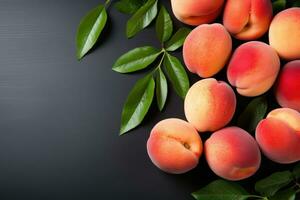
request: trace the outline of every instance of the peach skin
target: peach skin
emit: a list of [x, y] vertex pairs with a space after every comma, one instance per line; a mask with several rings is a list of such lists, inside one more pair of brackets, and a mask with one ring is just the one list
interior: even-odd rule
[[272, 4], [270, 0], [227, 0], [224, 11], [223, 18], [223, 23], [227, 30], [236, 38], [242, 40], [253, 40], [258, 38], [264, 35], [267, 31], [271, 22], [272, 18]]
[[171, 0], [171, 2], [172, 10], [176, 18], [180, 21], [186, 24], [196, 26], [202, 24], [209, 23], [215, 20], [221, 12], [223, 7], [224, 0]]
[[205, 156], [209, 166], [215, 174], [225, 179], [235, 181], [244, 179], [249, 177], [253, 175], [258, 169], [260, 165], [261, 160], [261, 156], [260, 151], [258, 145], [252, 136], [248, 133], [242, 129], [237, 127], [227, 127], [216, 132], [212, 134], [210, 138], [205, 142], [204, 146], [204, 150]]
[[270, 26], [269, 33], [269, 40], [270, 46], [276, 50], [280, 57], [286, 60], [293, 60], [300, 59], [300, 39], [299, 41], [300, 35], [300, 8], [290, 8], [282, 11], [275, 16], [272, 21]]
[[162, 121], [155, 125], [151, 132], [150, 136], [147, 142], [147, 151], [150, 158], [153, 163], [159, 168], [167, 173], [178, 174], [184, 173], [192, 169], [197, 166], [200, 155], [201, 156], [203, 148], [202, 141], [198, 133], [194, 127], [185, 121], [179, 119], [171, 118]]
[[231, 53], [232, 45], [232, 40], [230, 35], [224, 27], [220, 24], [215, 23], [210, 25], [206, 24], [201, 25], [194, 29], [187, 37], [184, 43], [183, 48], [183, 55], [184, 61], [189, 71], [193, 73], [197, 73], [200, 77], [205, 78], [210, 77], [214, 75], [220, 71], [225, 65]]
[[264, 155], [274, 162], [282, 163], [283, 164], [288, 163], [292, 163], [300, 160], [300, 113], [292, 109], [288, 108], [280, 108], [272, 111], [268, 114], [267, 118], [261, 121], [258, 125], [256, 129], [256, 139]]
[[300, 112], [300, 91], [299, 93], [300, 85], [300, 60], [296, 60], [288, 63], [284, 66], [280, 74], [277, 82], [277, 86], [275, 90], [275, 95], [278, 102], [282, 107], [286, 107], [294, 109]]
[[190, 88], [185, 98], [184, 105], [184, 109], [185, 115], [188, 121], [200, 132], [213, 131], [217, 130], [223, 127], [230, 122], [234, 114], [236, 106], [236, 98], [234, 93], [231, 87], [226, 83], [222, 81], [218, 81], [212, 78], [207, 78], [209, 79], [204, 79], [197, 82]]
[[280, 69], [280, 60], [276, 52], [268, 45], [262, 42], [255, 41], [251, 41], [243, 44], [236, 49], [229, 63], [227, 70], [227, 77], [229, 81], [232, 86], [236, 87], [238, 93], [244, 96], [249, 96], [249, 97], [261, 95], [270, 89], [274, 83]]

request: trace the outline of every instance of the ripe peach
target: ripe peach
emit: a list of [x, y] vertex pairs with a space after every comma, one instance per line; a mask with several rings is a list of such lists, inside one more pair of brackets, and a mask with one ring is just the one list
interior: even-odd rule
[[210, 77], [214, 75], [222, 69], [225, 65], [231, 53], [232, 45], [232, 40], [230, 35], [222, 25], [216, 23], [211, 25], [205, 24], [201, 25], [194, 29], [187, 37], [184, 43], [183, 50], [183, 55], [184, 61], [188, 69], [193, 73], [197, 73], [201, 77], [205, 78]]
[[201, 139], [198, 133], [194, 127], [188, 123], [182, 120], [173, 118], [164, 120], [155, 125], [151, 132], [150, 136], [147, 142], [147, 148], [148, 154], [153, 163], [159, 168], [164, 171], [170, 173], [177, 174], [184, 173], [192, 169], [197, 166], [200, 155], [201, 156], [203, 148]]
[[219, 176], [225, 179], [232, 180], [241, 180], [251, 176], [257, 171], [260, 165], [261, 160], [261, 156], [259, 148], [256, 142], [252, 136], [244, 130], [237, 127], [227, 127], [216, 132], [212, 134], [210, 138], [205, 142], [204, 147], [204, 152], [208, 163], [213, 172]]
[[231, 85], [236, 87], [238, 93], [244, 96], [257, 96], [262, 94], [271, 88], [276, 79], [278, 73], [280, 68], [280, 60], [276, 52], [268, 45], [262, 42], [255, 41], [251, 41], [243, 44], [236, 49], [229, 63], [227, 71], [227, 77]]
[[273, 19], [270, 26], [269, 33], [269, 40], [270, 46], [274, 48], [277, 52], [281, 58], [288, 60], [300, 59], [300, 39], [299, 41], [300, 35], [300, 8], [290, 8], [280, 12]]
[[283, 68], [280, 74], [277, 82], [277, 86], [275, 91], [277, 100], [279, 104], [283, 107], [286, 107], [294, 109], [300, 112], [300, 94], [299, 90], [300, 86], [300, 60], [295, 60], [297, 61], [292, 61], [286, 64]]
[[223, 24], [232, 35], [236, 38], [242, 40], [251, 40], [256, 39], [260, 37], [265, 33], [266, 33], [269, 27], [270, 23], [272, 19], [272, 4], [270, 0], [227, 0], [224, 11], [223, 18]]
[[272, 111], [268, 114], [267, 118], [261, 121], [258, 125], [256, 129], [256, 139], [261, 149], [265, 156], [274, 161], [280, 163], [292, 163], [300, 160], [300, 113], [292, 109], [288, 108], [280, 108]]
[[176, 18], [180, 21], [186, 24], [190, 25], [194, 25], [194, 26], [206, 23], [209, 23], [215, 20], [218, 16], [222, 10], [224, 0], [171, 0], [171, 4], [173, 12]]
[[219, 129], [225, 126], [232, 118], [234, 114], [236, 106], [236, 98], [234, 93], [231, 87], [226, 83], [222, 81], [218, 81], [212, 78], [203, 79], [195, 83], [189, 90], [185, 98], [184, 107], [185, 115], [187, 119], [197, 130], [201, 132], [210, 131], [214, 131]]

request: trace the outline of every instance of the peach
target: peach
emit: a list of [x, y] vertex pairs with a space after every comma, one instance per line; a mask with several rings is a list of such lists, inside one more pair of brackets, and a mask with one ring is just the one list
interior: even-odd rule
[[280, 69], [280, 60], [276, 52], [268, 45], [262, 42], [255, 41], [251, 41], [243, 44], [236, 49], [229, 63], [227, 71], [227, 77], [231, 85], [236, 87], [238, 93], [244, 96], [257, 96], [262, 94], [271, 88], [276, 79], [277, 76]]
[[286, 107], [294, 109], [300, 112], [300, 94], [299, 90], [300, 86], [300, 60], [296, 60], [288, 63], [284, 66], [280, 74], [277, 82], [277, 86], [275, 90], [275, 92], [276, 98], [278, 102], [282, 107]]
[[300, 59], [300, 39], [299, 41], [300, 35], [300, 8], [289, 8], [277, 14], [273, 19], [270, 26], [269, 33], [269, 40], [270, 46], [276, 50], [280, 57], [287, 60], [291, 60]]
[[223, 18], [223, 24], [232, 35], [236, 38], [242, 40], [253, 40], [258, 38], [264, 35], [267, 31], [271, 22], [272, 18], [272, 4], [270, 0], [227, 0], [224, 11]]
[[189, 25], [194, 25], [194, 26], [202, 24], [209, 23], [215, 20], [221, 12], [223, 6], [224, 0], [171, 0], [172, 11], [177, 19], [182, 22]]
[[262, 120], [258, 125], [256, 129], [256, 139], [264, 155], [275, 162], [282, 163], [292, 163], [300, 160], [300, 113], [292, 109], [288, 108], [280, 108], [272, 111], [268, 114], [267, 118]]
[[203, 148], [201, 139], [198, 133], [195, 128], [185, 121], [178, 119], [172, 118], [161, 121], [155, 125], [151, 132], [150, 136], [147, 142], [147, 151], [150, 158], [155, 165], [162, 170], [168, 173], [179, 174], [184, 173], [192, 169], [197, 166], [200, 155], [201, 156]]
[[200, 77], [205, 78], [210, 77], [214, 75], [220, 71], [225, 65], [231, 53], [232, 45], [232, 40], [230, 35], [224, 27], [220, 24], [215, 23], [210, 25], [206, 24], [199, 26], [189, 33], [185, 41], [183, 47], [183, 55], [184, 61], [188, 69], [193, 73], [197, 73]]
[[219, 129], [223, 127], [230, 122], [234, 114], [236, 106], [236, 98], [234, 92], [230, 86], [226, 83], [222, 81], [218, 81], [212, 78], [203, 79], [195, 83], [189, 90], [186, 95], [184, 103], [184, 107], [185, 115], [187, 119], [197, 130], [201, 132], [210, 131], [214, 131]]
[[204, 146], [204, 150], [205, 156], [209, 166], [215, 174], [225, 179], [230, 180], [241, 180], [249, 177], [253, 175], [258, 169], [260, 165], [261, 160], [261, 156], [260, 151], [258, 145], [253, 137], [248, 133], [242, 129], [237, 127], [228, 127], [213, 133], [209, 139], [205, 142]]

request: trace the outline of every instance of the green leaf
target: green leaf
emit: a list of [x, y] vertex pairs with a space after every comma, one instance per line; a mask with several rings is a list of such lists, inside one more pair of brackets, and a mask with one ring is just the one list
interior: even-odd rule
[[149, 25], [157, 15], [157, 0], [148, 0], [146, 4], [145, 4], [137, 10], [133, 16], [128, 20], [126, 30], [126, 34], [128, 38], [130, 38], [134, 36], [140, 31]]
[[117, 10], [122, 13], [127, 14], [133, 14], [142, 6], [146, 3], [146, 0], [121, 0], [117, 2], [114, 5]]
[[253, 132], [256, 128], [257, 124], [263, 119], [266, 114], [268, 106], [267, 101], [265, 97], [257, 97], [250, 102], [240, 116], [239, 115], [238, 121], [237, 123], [239, 127], [243, 128], [249, 132]]
[[156, 98], [158, 107], [161, 112], [166, 102], [168, 90], [168, 87], [166, 78], [163, 72], [160, 67], [159, 67], [157, 71], [156, 72], [155, 80], [156, 84]]
[[300, 0], [295, 0], [292, 7], [300, 7]]
[[162, 6], [159, 12], [158, 16], [156, 20], [156, 30], [157, 36], [160, 42], [162, 43], [166, 41], [171, 37], [173, 30], [173, 26], [171, 18], [168, 12], [164, 6]]
[[167, 72], [167, 74], [176, 92], [180, 97], [184, 98], [188, 90], [190, 85], [189, 83], [189, 79], [185, 70], [179, 59], [173, 56], [166, 52], [166, 54], [164, 60], [164, 65]]
[[293, 169], [292, 173], [295, 178], [298, 179], [300, 178], [300, 163], [298, 163]]
[[183, 44], [188, 34], [190, 33], [191, 29], [187, 28], [183, 27], [185, 28], [180, 28], [171, 38], [166, 44], [166, 50], [169, 51], [174, 51], [181, 47]]
[[277, 192], [275, 195], [270, 198], [270, 200], [295, 200], [296, 198], [296, 193], [293, 189], [289, 188], [288, 189], [281, 191]]
[[227, 181], [221, 180], [216, 180], [201, 189], [197, 191], [192, 193], [192, 196], [197, 200], [245, 200], [251, 197], [241, 186], [235, 183]]
[[156, 58], [160, 55], [161, 51], [153, 47], [149, 46], [144, 46], [146, 47], [139, 47], [132, 50], [122, 55], [114, 64], [112, 69], [117, 72], [122, 73], [127, 73], [132, 72], [143, 69], [150, 65], [152, 63], [153, 63]]
[[80, 59], [93, 47], [100, 35], [106, 23], [107, 19], [107, 14], [105, 9], [103, 5], [99, 5], [99, 6], [90, 11], [81, 21], [79, 25], [76, 38], [77, 52], [77, 58]]
[[286, 7], [286, 0], [276, 0], [272, 2], [273, 12], [273, 13], [277, 13], [285, 9]]
[[255, 190], [262, 195], [265, 196], [269, 197], [274, 195], [277, 191], [291, 183], [293, 179], [292, 174], [290, 171], [284, 171], [282, 172], [277, 172], [272, 174], [266, 178], [263, 179], [259, 181], [255, 184]]
[[121, 135], [125, 133], [139, 125], [141, 123], [149, 109], [153, 99], [155, 86], [155, 83], [151, 74], [143, 78], [138, 81], [137, 82], [131, 91], [127, 98], [127, 99], [123, 108], [122, 115], [121, 123], [120, 134]]

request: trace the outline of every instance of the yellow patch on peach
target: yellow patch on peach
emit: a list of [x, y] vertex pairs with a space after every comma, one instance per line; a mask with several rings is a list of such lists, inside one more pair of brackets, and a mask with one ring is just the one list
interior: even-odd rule
[[219, 129], [223, 127], [230, 122], [234, 114], [236, 106], [236, 98], [234, 93], [231, 87], [227, 83], [211, 78], [207, 78], [209, 79], [204, 79], [197, 82], [190, 88], [185, 98], [184, 107], [185, 115], [187, 119], [197, 130], [201, 132], [210, 131], [214, 131]]
[[269, 33], [269, 38], [270, 46], [274, 48], [277, 52], [281, 58], [288, 60], [300, 59], [300, 39], [299, 41], [300, 35], [300, 8], [290, 8], [282, 11], [275, 16], [272, 21], [270, 26]]

